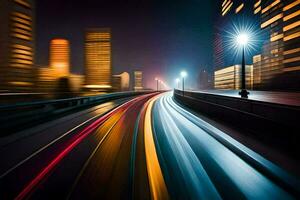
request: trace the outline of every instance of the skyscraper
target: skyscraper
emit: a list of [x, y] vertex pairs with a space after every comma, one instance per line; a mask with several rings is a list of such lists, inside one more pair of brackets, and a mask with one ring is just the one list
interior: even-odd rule
[[0, 5], [0, 90], [5, 91], [20, 91], [20, 92], [32, 90], [34, 82], [34, 71], [35, 43], [35, 38], [34, 29], [35, 19], [34, 15], [35, 5], [33, 0], [1, 0]]
[[[254, 13], [259, 16], [261, 21], [260, 28], [268, 33], [268, 38], [263, 47], [259, 60], [255, 59], [258, 61], [254, 63], [254, 71], [259, 71], [260, 73], [259, 81], [255, 81], [255, 88], [260, 89], [273, 89], [300, 90], [300, 15], [300, 0], [257, 0], [254, 6]], [[258, 59], [258, 56], [254, 57]]]
[[107, 91], [112, 88], [111, 83], [111, 76], [112, 72], [111, 63], [111, 32], [109, 28], [99, 28], [95, 29], [87, 29], [85, 37], [85, 88], [88, 89], [102, 91]]
[[143, 89], [142, 78], [142, 71], [134, 71], [134, 90], [136, 91], [141, 90]]
[[69, 76], [70, 72], [70, 52], [69, 41], [65, 39], [52, 39], [50, 43], [50, 68], [55, 72], [55, 76], [59, 78], [61, 77], [65, 77]]

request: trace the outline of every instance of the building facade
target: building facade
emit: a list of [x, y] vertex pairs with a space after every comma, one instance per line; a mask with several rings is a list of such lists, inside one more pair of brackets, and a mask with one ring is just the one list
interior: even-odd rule
[[143, 85], [142, 81], [143, 82], [142, 78], [143, 76], [142, 71], [134, 71], [134, 90], [136, 91], [141, 90], [143, 89]]
[[38, 67], [37, 70], [37, 77], [36, 88], [37, 92], [45, 93], [50, 95], [55, 92], [55, 88], [57, 85], [57, 80], [55, 71], [53, 68], [45, 67]]
[[51, 40], [50, 45], [50, 51], [49, 49], [50, 54], [49, 58], [50, 58], [49, 64], [51, 69], [54, 71], [57, 78], [65, 77], [69, 76], [70, 72], [70, 48], [69, 41], [65, 39], [62, 39], [59, 38]]
[[112, 72], [111, 61], [111, 32], [109, 28], [100, 28], [96, 29], [87, 29], [85, 37], [85, 88], [91, 90], [103, 91], [107, 91], [111, 90], [112, 86], [111, 81]]
[[[234, 65], [215, 71], [214, 76], [215, 76], [214, 87], [216, 89], [227, 89], [236, 90], [241, 89], [242, 82], [241, 77], [241, 65]], [[246, 65], [246, 88], [249, 89], [253, 89], [253, 66], [251, 65]]]
[[[254, 87], [257, 89], [282, 90], [300, 90], [300, 15], [300, 0], [257, 0], [254, 9], [254, 13], [260, 17], [260, 28], [267, 33], [268, 37], [267, 40], [263, 46], [259, 61], [253, 63], [254, 67], [254, 71], [259, 71], [259, 81], [255, 81]], [[252, 58], [255, 60], [256, 57]]]
[[35, 57], [35, 4], [33, 0], [1, 0], [0, 3], [0, 91], [10, 92], [13, 91], [23, 92], [32, 91], [35, 82], [36, 72], [34, 69]]
[[113, 90], [116, 91], [128, 91], [129, 89], [130, 79], [130, 75], [128, 74], [130, 73], [124, 72], [118, 75], [113, 75], [112, 80], [113, 78]]

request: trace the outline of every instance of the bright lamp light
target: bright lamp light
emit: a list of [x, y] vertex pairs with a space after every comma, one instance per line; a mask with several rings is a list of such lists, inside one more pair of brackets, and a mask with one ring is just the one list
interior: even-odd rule
[[187, 72], [186, 71], [182, 71], [180, 74], [182, 78], [183, 76], [183, 78], [187, 76]]
[[175, 80], [176, 83], [179, 83], [180, 81], [179, 77], [178, 79], [177, 77]]
[[249, 35], [245, 33], [242, 33], [238, 35], [236, 39], [236, 40], [239, 45], [243, 45], [244, 46], [248, 44], [249, 40]]

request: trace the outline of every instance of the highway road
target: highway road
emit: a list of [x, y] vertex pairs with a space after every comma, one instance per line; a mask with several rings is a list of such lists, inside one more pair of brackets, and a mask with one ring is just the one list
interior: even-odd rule
[[297, 199], [299, 192], [299, 180], [274, 164], [182, 107], [173, 100], [171, 92], [159, 94], [155, 93], [105, 103], [71, 115], [52, 121], [0, 140], [0, 199]]

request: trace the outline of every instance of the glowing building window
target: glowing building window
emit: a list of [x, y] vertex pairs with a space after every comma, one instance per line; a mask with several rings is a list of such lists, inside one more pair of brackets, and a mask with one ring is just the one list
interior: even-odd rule
[[15, 2], [19, 4], [28, 8], [31, 8], [31, 6], [29, 2], [25, 0], [14, 0]]
[[239, 13], [243, 8], [244, 7], [244, 3], [241, 4], [236, 8], [235, 13]]
[[281, 13], [277, 15], [265, 22], [261, 24], [261, 28], [264, 28], [268, 26], [278, 20], [282, 18], [283, 16], [283, 14]]
[[32, 48], [31, 47], [19, 44], [13, 44], [12, 47], [13, 48], [25, 50], [32, 52]]
[[300, 21], [297, 21], [293, 23], [284, 27], [283, 28], [284, 31], [287, 31], [297, 27], [300, 25]]
[[288, 59], [283, 60], [283, 63], [290, 63], [300, 61], [300, 56], [296, 57]]
[[292, 3], [288, 5], [283, 8], [283, 11], [286, 11], [294, 7], [299, 4], [300, 4], [300, 0], [297, 0]]
[[28, 26], [32, 26], [32, 22], [29, 20], [14, 16], [12, 18], [13, 21], [28, 25]]
[[261, 10], [261, 6], [257, 7], [254, 11], [254, 14], [256, 14], [260, 12]]
[[283, 34], [278, 34], [278, 35], [271, 37], [270, 40], [272, 42], [276, 41], [283, 38]]
[[300, 52], [300, 48], [297, 48], [289, 50], [283, 52], [284, 55], [287, 55], [296, 53]]
[[14, 16], [22, 18], [26, 20], [32, 21], [32, 19], [29, 15], [19, 12], [12, 12], [12, 16], [13, 14]]
[[267, 12], [269, 10], [275, 6], [282, 1], [280, 0], [275, 0], [275, 1], [263, 9], [262, 12], [263, 13]]
[[32, 41], [32, 38], [28, 36], [22, 34], [16, 33], [12, 33], [11, 36], [21, 39], [29, 41]]
[[254, 5], [254, 8], [256, 8], [261, 5], [261, 0], [257, 1]]
[[286, 72], [295, 71], [300, 71], [300, 66], [298, 66], [294, 67], [285, 68], [282, 70]]
[[296, 33], [291, 34], [287, 36], [285, 36], [283, 40], [286, 41], [294, 39], [300, 37], [300, 32], [296, 32]]
[[290, 20], [291, 19], [300, 15], [300, 10], [297, 11], [284, 17], [283, 20], [286, 21]]
[[[233, 2], [232, 2], [228, 5], [230, 6], [226, 6], [228, 7], [222, 12], [222, 16], [225, 16], [230, 10], [233, 5]], [[230, 2], [230, 1], [229, 0], [229, 2]]]

